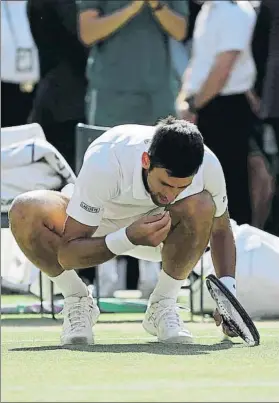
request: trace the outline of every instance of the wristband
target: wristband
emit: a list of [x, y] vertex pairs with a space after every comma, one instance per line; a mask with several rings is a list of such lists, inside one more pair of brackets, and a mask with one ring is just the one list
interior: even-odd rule
[[126, 227], [124, 227], [117, 231], [109, 234], [105, 237], [105, 242], [107, 247], [113, 254], [118, 255], [124, 254], [126, 252], [136, 247], [128, 238], [126, 232]]
[[225, 276], [218, 279], [228, 288], [228, 289], [236, 298], [236, 282], [235, 278], [229, 276]]

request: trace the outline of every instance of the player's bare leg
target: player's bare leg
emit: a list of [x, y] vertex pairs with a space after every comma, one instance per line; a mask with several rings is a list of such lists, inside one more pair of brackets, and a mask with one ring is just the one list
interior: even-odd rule
[[178, 294], [187, 277], [201, 257], [209, 241], [215, 210], [214, 202], [208, 192], [204, 192], [184, 199], [174, 204], [170, 209], [172, 221], [172, 227], [166, 240], [165, 240], [162, 252], [162, 270], [159, 277], [159, 280], [150, 298], [149, 306], [143, 324], [144, 328], [150, 333], [157, 336], [159, 341], [171, 343], [187, 343], [192, 342], [192, 336], [187, 329], [185, 329], [176, 309], [176, 303]]
[[211, 196], [206, 190], [200, 193], [184, 199], [176, 203], [170, 208], [172, 223], [172, 228], [164, 244], [162, 252], [162, 262], [164, 271], [172, 277], [178, 280], [185, 280], [188, 276], [202, 255], [208, 244], [211, 232], [215, 210], [215, 206]]
[[45, 273], [51, 277], [55, 277], [61, 274], [63, 270], [57, 260], [57, 251], [59, 247], [66, 215], [66, 208], [68, 203], [68, 199], [60, 193], [53, 191], [32, 191], [24, 194], [16, 198], [11, 207], [9, 214], [10, 228], [19, 246], [28, 259]]
[[64, 316], [63, 332], [61, 338], [62, 344], [86, 343], [91, 344], [93, 340], [92, 326], [96, 323], [100, 311], [88, 294], [87, 288], [74, 270], [68, 271], [64, 271], [58, 262], [57, 255], [58, 248], [60, 244], [66, 216], [66, 208], [68, 204], [68, 198], [60, 193], [48, 190], [46, 191], [38, 191], [28, 192], [16, 198], [9, 212], [9, 217], [11, 230], [19, 246], [28, 259], [42, 271], [48, 275], [51, 279], [60, 289], [65, 299], [63, 312]]

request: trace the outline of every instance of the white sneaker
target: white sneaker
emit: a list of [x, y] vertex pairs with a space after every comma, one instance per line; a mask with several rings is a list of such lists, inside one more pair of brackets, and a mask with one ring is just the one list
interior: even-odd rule
[[142, 324], [145, 330], [152, 335], [157, 336], [159, 342], [168, 343], [188, 344], [193, 342], [193, 337], [191, 333], [184, 327], [184, 324], [177, 311], [177, 307], [174, 301], [170, 299], [165, 299], [158, 302], [152, 304], [148, 307]]
[[62, 345], [71, 344], [94, 344], [94, 336], [92, 326], [96, 323], [100, 313], [98, 306], [94, 302], [92, 296], [88, 296], [86, 297], [71, 297], [65, 298], [64, 303], [63, 314], [64, 318], [63, 327], [61, 338]]

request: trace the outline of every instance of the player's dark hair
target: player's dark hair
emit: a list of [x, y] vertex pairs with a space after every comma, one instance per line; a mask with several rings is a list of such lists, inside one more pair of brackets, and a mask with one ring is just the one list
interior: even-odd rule
[[177, 119], [171, 116], [161, 121], [158, 124], [148, 152], [151, 161], [150, 170], [156, 167], [165, 168], [170, 176], [180, 178], [188, 177], [194, 175], [198, 170], [202, 163], [204, 155], [204, 145], [202, 136], [196, 125], [186, 121]]

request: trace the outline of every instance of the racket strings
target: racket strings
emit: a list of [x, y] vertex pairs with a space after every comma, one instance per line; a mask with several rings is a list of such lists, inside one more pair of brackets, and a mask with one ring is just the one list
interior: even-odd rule
[[247, 342], [249, 344], [253, 344], [253, 337], [249, 329], [238, 312], [222, 292], [216, 286], [212, 291], [212, 295], [216, 302], [219, 312], [228, 326]]
[[206, 280], [206, 284], [209, 291], [217, 306], [217, 308], [223, 320], [223, 323], [239, 336], [250, 346], [256, 346], [260, 344], [260, 336], [258, 331], [250, 317], [241, 304], [220, 281], [217, 277], [212, 274], [207, 276]]
[[[222, 314], [226, 322], [231, 329], [232, 330], [246, 338], [247, 338], [246, 332], [247, 328], [243, 320], [235, 308], [230, 304], [228, 300], [223, 298], [220, 303], [220, 307], [222, 310]], [[235, 320], [230, 319], [233, 317]], [[223, 305], [223, 310], [222, 308]]]

